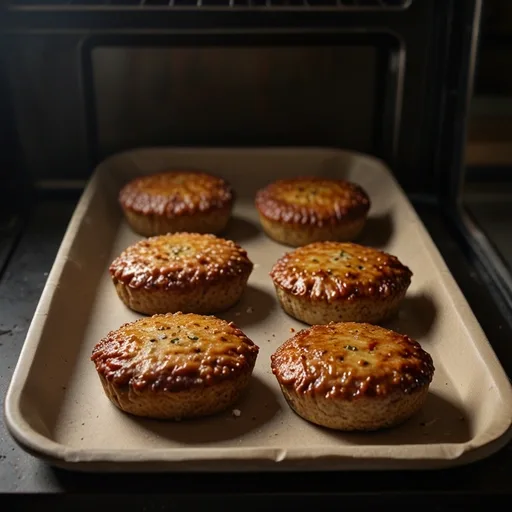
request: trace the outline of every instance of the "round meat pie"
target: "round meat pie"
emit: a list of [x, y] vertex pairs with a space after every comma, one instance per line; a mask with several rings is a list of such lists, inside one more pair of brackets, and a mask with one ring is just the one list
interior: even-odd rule
[[223, 311], [234, 305], [241, 298], [253, 268], [245, 250], [232, 241], [223, 239], [210, 234], [184, 233], [177, 233], [152, 237], [140, 241], [129, 247], [112, 262], [109, 269], [113, 283], [121, 300], [132, 310], [149, 315], [158, 313], [185, 312], [204, 314], [211, 314]]
[[329, 179], [317, 177], [305, 177], [275, 181], [257, 192], [256, 205], [262, 226], [269, 237], [283, 244], [297, 247], [318, 241], [350, 241], [356, 239], [366, 223], [367, 214], [370, 207], [370, 200], [366, 192], [359, 185], [342, 180]]
[[169, 171], [136, 178], [125, 185], [120, 191], [119, 200], [126, 219], [133, 230], [145, 237], [182, 231], [217, 234], [224, 230], [229, 220], [234, 202], [234, 194], [230, 185], [223, 179], [203, 172], [189, 171]]
[[271, 358], [272, 370], [290, 407], [299, 415], [310, 422], [333, 429], [344, 430], [375, 430], [400, 424], [418, 411], [424, 405], [434, 373], [434, 365], [431, 357], [418, 343], [407, 336], [371, 324], [347, 322], [313, 326], [297, 333], [278, 348]]
[[288, 314], [299, 320], [309, 324], [325, 324], [331, 322], [353, 321], [360, 322], [377, 323], [386, 319], [394, 314], [403, 298], [411, 282], [412, 272], [394, 256], [378, 250], [352, 243], [328, 242], [317, 242], [294, 250], [280, 258], [273, 267], [270, 275], [274, 283], [277, 296], [282, 307]]
[[118, 407], [125, 412], [144, 417], [176, 420], [203, 416], [220, 412], [235, 403], [249, 383], [259, 349], [242, 331], [232, 324], [212, 316], [176, 313], [143, 318], [112, 331], [95, 346], [91, 358], [94, 363], [106, 395]]

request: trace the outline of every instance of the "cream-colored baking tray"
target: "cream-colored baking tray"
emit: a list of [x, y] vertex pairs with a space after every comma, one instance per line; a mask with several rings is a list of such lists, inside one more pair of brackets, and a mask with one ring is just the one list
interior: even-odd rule
[[[512, 392], [508, 378], [434, 244], [389, 170], [378, 159], [337, 150], [292, 149], [139, 149], [113, 156], [99, 165], [80, 200], [63, 241], [31, 325], [6, 400], [6, 421], [12, 435], [25, 449], [55, 465], [78, 470], [286, 470], [435, 468], [462, 464], [488, 456], [509, 441], [512, 418]], [[269, 274], [272, 265], [288, 248], [270, 240], [261, 231], [253, 204], [256, 190], [273, 179], [307, 174], [345, 178], [362, 184], [373, 200], [368, 223], [360, 243], [384, 249], [398, 256], [415, 273], [398, 316], [387, 326], [416, 338], [432, 355], [437, 369], [424, 410], [398, 428], [374, 433], [341, 433], [314, 426], [294, 414], [285, 402], [270, 369], [270, 354], [296, 330], [306, 327], [285, 314], [277, 304]], [[110, 279], [107, 266], [120, 251], [140, 238], [128, 228], [116, 199], [121, 185], [135, 176], [171, 168], [202, 169], [229, 179], [238, 195], [233, 220], [224, 236], [236, 240], [246, 249], [255, 266], [242, 301], [220, 317], [234, 321], [261, 348], [249, 390], [236, 407], [211, 418], [177, 423], [136, 418], [122, 413], [106, 399], [90, 358], [93, 345], [109, 331], [140, 316], [120, 303]]]

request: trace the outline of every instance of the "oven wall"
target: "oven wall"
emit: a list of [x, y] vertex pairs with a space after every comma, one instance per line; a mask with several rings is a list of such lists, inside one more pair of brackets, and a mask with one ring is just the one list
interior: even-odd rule
[[[441, 125], [440, 115], [445, 83], [447, 43], [454, 12], [468, 22], [473, 1], [458, 9], [448, 0], [416, 0], [404, 12], [338, 13], [312, 13], [300, 18], [286, 13], [235, 18], [218, 14], [208, 17], [206, 12], [186, 17], [189, 26], [202, 26], [194, 32], [233, 33], [233, 29], [272, 34], [304, 30], [304, 34], [332, 32], [354, 36], [358, 43], [347, 45], [334, 44], [314, 47], [294, 42], [293, 48], [270, 49], [268, 45], [222, 49], [222, 43], [213, 48], [162, 47], [152, 50], [134, 45], [91, 45], [91, 40], [105, 36], [122, 38], [133, 32], [151, 38], [186, 32], [180, 16], [140, 17], [141, 27], [127, 28], [139, 21], [131, 15], [121, 31], [122, 13], [102, 16], [94, 26], [92, 11], [85, 17], [67, 15], [65, 27], [51, 28], [59, 16], [31, 17], [34, 28], [21, 24], [29, 18], [11, 16], [0, 28], [0, 47], [8, 85], [7, 100], [14, 111], [14, 128], [19, 137], [23, 169], [34, 182], [76, 181], [88, 179], [96, 162], [110, 153], [135, 146], [168, 144], [175, 145], [317, 145], [341, 147], [372, 153], [386, 160], [407, 192], [430, 192], [437, 186], [439, 170], [434, 164]], [[375, 34], [384, 37], [385, 45], [369, 41]], [[83, 63], [89, 47], [91, 70]], [[159, 29], [141, 25], [143, 18]]]

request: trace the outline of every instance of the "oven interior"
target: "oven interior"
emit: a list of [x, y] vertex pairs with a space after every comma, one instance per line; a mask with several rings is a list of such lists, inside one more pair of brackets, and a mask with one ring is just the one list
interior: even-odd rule
[[114, 153], [140, 146], [317, 146], [346, 148], [375, 155], [386, 162], [415, 205], [433, 204], [453, 236], [479, 269], [499, 306], [510, 318], [512, 287], [506, 263], [476, 219], [468, 191], [479, 172], [468, 172], [463, 162], [482, 5], [480, 1], [420, 0], [15, 0], [5, 2], [0, 14], [0, 135], [3, 149], [0, 153], [0, 181], [5, 199], [1, 206], [4, 243], [2, 263], [4, 269], [33, 205], [42, 198], [79, 193], [97, 163]]
[[466, 223], [477, 250], [482, 252], [489, 262], [489, 267], [495, 269], [497, 286], [501, 287], [510, 305], [510, 292], [512, 288], [512, 107], [512, 89], [510, 76], [502, 71], [508, 64], [512, 50], [512, 5], [505, 0], [489, 0], [483, 4], [473, 95], [470, 104], [463, 184], [461, 192], [461, 200], [466, 218]]

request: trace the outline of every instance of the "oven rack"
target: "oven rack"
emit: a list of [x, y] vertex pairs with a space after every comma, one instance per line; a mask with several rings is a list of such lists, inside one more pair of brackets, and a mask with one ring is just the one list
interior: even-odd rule
[[301, 10], [305, 9], [312, 10], [329, 8], [331, 9], [357, 11], [372, 10], [403, 10], [408, 8], [413, 0], [45, 0], [11, 0], [7, 2], [8, 8], [27, 11], [60, 10], [93, 10], [140, 9], [163, 10], [184, 8], [203, 9], [215, 8], [220, 9], [265, 9], [269, 10], [282, 9]]
[[352, 30], [356, 26], [365, 26], [367, 31], [394, 25], [398, 18], [415, 10], [415, 0], [4, 0], [0, 12], [0, 34], [35, 33], [39, 32], [96, 34], [101, 33], [127, 33], [135, 31], [148, 33], [180, 31], [192, 28], [199, 30], [218, 30], [235, 28], [239, 30], [270, 29], [279, 27], [300, 28], [327, 27]]

